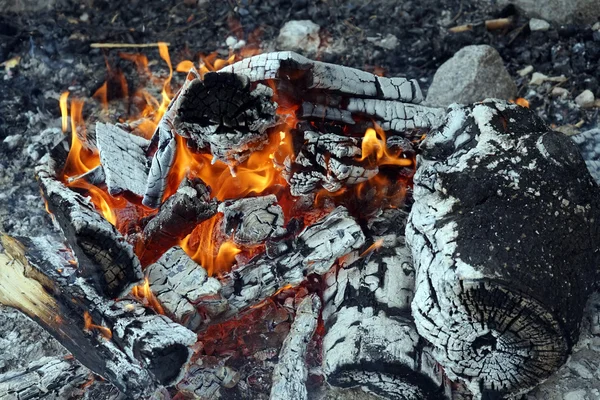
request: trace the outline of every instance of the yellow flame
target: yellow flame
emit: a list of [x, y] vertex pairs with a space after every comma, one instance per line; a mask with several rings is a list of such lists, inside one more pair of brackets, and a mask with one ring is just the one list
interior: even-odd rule
[[68, 90], [66, 91], [61, 94], [59, 101], [62, 123], [62, 131], [63, 133], [67, 132], [68, 126], [68, 106], [67, 101], [69, 94]]

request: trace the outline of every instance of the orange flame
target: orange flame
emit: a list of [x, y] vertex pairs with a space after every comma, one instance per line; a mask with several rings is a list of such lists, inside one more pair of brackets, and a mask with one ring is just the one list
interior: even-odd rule
[[372, 244], [361, 254], [360, 253], [360, 258], [364, 258], [367, 255], [377, 250], [383, 246], [384, 239], [378, 239]]
[[86, 311], [84, 311], [84, 330], [87, 331], [94, 329], [99, 331], [101, 335], [108, 339], [112, 339], [112, 332], [109, 328], [102, 326], [94, 324], [93, 324], [91, 315]]
[[143, 304], [148, 306], [158, 313], [163, 315], [165, 314], [164, 310], [162, 306], [152, 291], [150, 287], [149, 282], [146, 276], [143, 284], [135, 286], [132, 290], [132, 295], [140, 300]]
[[68, 107], [67, 100], [70, 92], [66, 91], [61, 94], [59, 101], [62, 123], [62, 132], [66, 134], [68, 127]]
[[357, 160], [362, 161], [368, 160], [369, 162], [374, 157], [374, 163], [379, 166], [388, 165], [405, 166], [409, 166], [413, 163], [411, 159], [398, 157], [398, 155], [392, 154], [387, 148], [385, 133], [380, 127], [376, 126], [375, 129], [371, 128], [368, 128], [365, 133], [362, 144], [362, 156]]

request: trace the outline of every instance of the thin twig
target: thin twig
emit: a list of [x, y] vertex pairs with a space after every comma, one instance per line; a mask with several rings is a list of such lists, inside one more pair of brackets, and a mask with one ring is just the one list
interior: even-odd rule
[[134, 44], [126, 43], [92, 43], [89, 47], [96, 48], [141, 48], [158, 47], [161, 43], [169, 47], [170, 43], [164, 42], [159, 42], [157, 43]]

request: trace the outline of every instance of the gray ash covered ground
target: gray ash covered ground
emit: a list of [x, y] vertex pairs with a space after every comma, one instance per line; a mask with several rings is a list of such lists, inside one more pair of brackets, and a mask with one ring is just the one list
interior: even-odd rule
[[[498, 50], [519, 89], [519, 95], [530, 100], [532, 108], [549, 123], [573, 132], [598, 126], [598, 108], [583, 111], [572, 100], [586, 88], [598, 95], [600, 88], [600, 31], [594, 31], [591, 25], [552, 25], [548, 31], [530, 32], [527, 18], [511, 6], [502, 9], [487, 1], [445, 0], [396, 1], [392, 0], [281, 0], [196, 1], [124, 0], [88, 0], [83, 2], [56, 0], [52, 9], [15, 13], [0, 11], [0, 63], [10, 64], [17, 57], [21, 57], [17, 66], [0, 71], [0, 230], [16, 235], [56, 234], [45, 211], [33, 172], [34, 165], [63, 135], [60, 131], [59, 94], [68, 89], [73, 97], [89, 98], [107, 79], [107, 63], [113, 71], [120, 69], [127, 75], [130, 94], [139, 83], [133, 64], [118, 57], [118, 51], [134, 52], [138, 49], [91, 49], [90, 44], [96, 42], [131, 43], [169, 42], [173, 65], [184, 59], [198, 60], [198, 55], [218, 51], [224, 55], [228, 54], [227, 37], [233, 36], [252, 44], [260, 44], [264, 51], [276, 50], [275, 40], [283, 24], [290, 20], [311, 20], [321, 27], [321, 49], [315, 57], [321, 60], [376, 72], [383, 70], [387, 76], [404, 76], [418, 79], [425, 93], [438, 67], [462, 47], [474, 44], [489, 44]], [[27, 319], [2, 311], [0, 315], [0, 325], [10, 329], [0, 329], [0, 373], [29, 363], [43, 353], [58, 354], [60, 348], [41, 332], [27, 326]], [[564, 75], [568, 80], [560, 85], [571, 93], [566, 99], [550, 96], [552, 85], [529, 86], [530, 75], [521, 78], [516, 72], [529, 65], [548, 76]], [[488, 32], [482, 21], [507, 16], [515, 18], [513, 24], [506, 29]], [[155, 48], [138, 50], [157, 62], [150, 66], [153, 72], [165, 75], [167, 71]], [[390, 34], [398, 38], [398, 45], [392, 50], [381, 47], [381, 39]], [[475, 24], [471, 31], [451, 34], [447, 28], [467, 23]], [[26, 346], [39, 342], [32, 351], [6, 350], [21, 342]], [[88, 102], [85, 114], [91, 114], [92, 103]], [[109, 97], [118, 98], [120, 93], [110, 93]]]

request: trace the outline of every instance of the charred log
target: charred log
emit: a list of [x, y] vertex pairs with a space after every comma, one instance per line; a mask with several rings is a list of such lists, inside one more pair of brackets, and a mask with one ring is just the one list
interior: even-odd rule
[[67, 183], [71, 183], [80, 180], [84, 181], [95, 186], [101, 186], [105, 184], [106, 180], [106, 175], [102, 166], [100, 165], [80, 175], [70, 177], [67, 179]]
[[127, 191], [143, 197], [145, 190], [145, 185], [148, 175], [148, 160], [146, 156], [146, 151], [150, 143], [149, 141], [143, 138], [129, 133], [114, 125], [96, 122], [96, 140], [102, 166], [106, 177], [106, 183], [109, 194], [114, 195]]
[[153, 314], [136, 303], [128, 300], [116, 301], [106, 299], [82, 279], [77, 277], [77, 264], [69, 249], [61, 248], [43, 238], [15, 240], [3, 235], [2, 242], [5, 251], [0, 254], [0, 303], [18, 309], [33, 319], [57, 339], [84, 365], [113, 384], [126, 395], [136, 398], [146, 396], [162, 385], [168, 386], [179, 382], [191, 354], [190, 346], [196, 342], [196, 334], [162, 316]]
[[365, 390], [389, 399], [442, 399], [451, 392], [445, 383], [440, 369], [432, 368], [430, 363], [424, 362], [423, 345], [410, 314], [410, 304], [413, 297], [415, 276], [410, 253], [404, 242], [404, 231], [407, 213], [396, 209], [388, 209], [380, 216], [370, 221], [370, 235], [376, 242], [356, 261], [326, 274], [327, 288], [323, 295], [326, 305], [323, 314], [326, 332], [323, 341], [323, 357], [324, 371], [330, 384], [343, 387], [361, 386]]
[[321, 307], [321, 300], [315, 295], [309, 295], [301, 301], [296, 311], [296, 315], [289, 332], [283, 344], [279, 355], [278, 362], [274, 369], [270, 398], [274, 400], [280, 399], [301, 400], [307, 399], [306, 381], [308, 376], [308, 371], [306, 361], [306, 353], [308, 344], [311, 340], [316, 329]]
[[232, 235], [234, 242], [241, 245], [253, 245], [262, 244], [268, 239], [273, 236], [275, 237], [283, 235], [286, 231], [283, 227], [284, 218], [282, 208], [277, 204], [277, 197], [274, 195], [244, 198], [236, 200], [223, 202], [219, 206], [219, 211], [224, 215], [222, 227], [223, 233], [228, 236]]
[[143, 232], [144, 252], [142, 259], [155, 259], [167, 249], [173, 246], [192, 232], [198, 224], [216, 214], [217, 210], [217, 201], [210, 198], [210, 191], [203, 182], [198, 179], [190, 181], [185, 178], [178, 190], [162, 204], [156, 216], [151, 219], [145, 227]]
[[143, 198], [142, 203], [151, 208], [157, 208], [161, 203], [167, 184], [167, 177], [175, 159], [177, 144], [173, 130], [169, 122], [161, 121], [155, 135], [157, 143], [157, 148], [153, 156], [149, 171]]
[[237, 371], [227, 366], [219, 365], [203, 365], [200, 361], [191, 365], [183, 380], [177, 385], [177, 389], [183, 394], [194, 398], [205, 399], [216, 399], [221, 398], [221, 388], [229, 389], [233, 387], [238, 383], [240, 376]]
[[74, 252], [79, 264], [78, 274], [93, 284], [98, 292], [110, 298], [120, 297], [127, 294], [143, 277], [140, 264], [131, 246], [115, 228], [95, 210], [91, 202], [79, 194], [69, 189], [56, 179], [54, 166], [52, 161], [36, 168], [37, 177], [49, 209], [55, 218]]
[[599, 228], [596, 222], [600, 217], [598, 190], [573, 142], [565, 136], [551, 131], [528, 109], [506, 103], [490, 101], [465, 108], [452, 107], [443, 128], [426, 137], [415, 180], [414, 203], [407, 228], [407, 241], [411, 248], [417, 273], [415, 294], [412, 310], [419, 333], [435, 347], [434, 355], [451, 378], [463, 380], [475, 394], [494, 395], [527, 390], [549, 376], [563, 364], [578, 336], [584, 306], [597, 276]]

